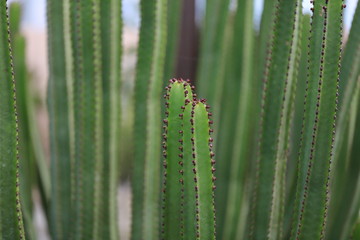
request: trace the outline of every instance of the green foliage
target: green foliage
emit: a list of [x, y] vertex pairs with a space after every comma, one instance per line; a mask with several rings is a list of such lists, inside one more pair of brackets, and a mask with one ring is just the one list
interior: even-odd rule
[[15, 84], [13, 62], [10, 41], [10, 30], [7, 4], [7, 0], [0, 3], [0, 56], [1, 60], [0, 65], [0, 116], [0, 130], [1, 134], [0, 141], [0, 203], [1, 207], [0, 214], [0, 239], [25, 239], [20, 202], [19, 187], [19, 153], [18, 142], [19, 136], [18, 127]]
[[214, 196], [213, 191], [215, 188], [214, 182], [215, 178], [213, 174], [215, 170], [214, 166], [215, 162], [212, 150], [212, 139], [209, 134], [213, 131], [210, 128], [211, 122], [208, 118], [212, 115], [207, 111], [208, 107], [203, 100], [199, 101], [194, 98], [189, 84], [182, 80], [170, 80], [171, 84], [167, 87], [166, 102], [166, 113], [167, 117], [164, 121], [165, 125], [163, 152], [165, 159], [164, 164], [164, 176], [162, 226], [162, 234], [163, 239], [178, 239], [180, 235], [182, 239], [215, 239], [215, 219]]

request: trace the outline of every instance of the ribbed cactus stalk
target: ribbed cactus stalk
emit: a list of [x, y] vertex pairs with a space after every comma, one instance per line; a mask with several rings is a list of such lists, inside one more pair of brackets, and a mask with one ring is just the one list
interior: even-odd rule
[[171, 84], [167, 87], [166, 102], [166, 116], [164, 130], [163, 154], [165, 159], [163, 164], [164, 168], [163, 204], [162, 209], [162, 239], [215, 239], [215, 216], [214, 199], [215, 179], [214, 174], [215, 170], [214, 166], [215, 162], [212, 150], [211, 126], [212, 122], [210, 119], [211, 115], [208, 111], [209, 106], [202, 100], [198, 101], [188, 82], [181, 80], [170, 80]]
[[333, 153], [333, 146], [335, 134], [335, 124], [338, 99], [339, 78], [342, 32], [342, 13], [344, 6], [342, 0], [321, 1], [315, 0], [311, 9], [313, 11], [309, 41], [307, 85], [304, 106], [303, 122], [298, 167], [297, 195], [295, 205], [295, 209], [293, 218], [292, 239], [320, 239], [324, 238], [329, 197], [329, 190], [330, 166]]
[[291, 120], [297, 76], [297, 72], [299, 52], [299, 41], [301, 9], [301, 1], [297, 0], [278, 0], [276, 4], [276, 10], [274, 19], [273, 30], [264, 78], [260, 132], [259, 149], [257, 163], [254, 195], [252, 204], [251, 219], [250, 239], [281, 239], [283, 230], [282, 224], [284, 215], [285, 177], [287, 162], [287, 154], [289, 147], [289, 132]]
[[[31, 98], [27, 75], [27, 70], [25, 60], [25, 52], [26, 42], [24, 37], [20, 31], [20, 23], [22, 12], [22, 8], [21, 4], [17, 2], [11, 3], [9, 8], [10, 20], [10, 29], [13, 52], [14, 71], [16, 82], [16, 93], [18, 116], [19, 140], [20, 190], [22, 210], [24, 218], [25, 235], [27, 239], [36, 239], [35, 230], [32, 219], [33, 206], [32, 197], [32, 188], [36, 180], [36, 169], [35, 154], [36, 150], [33, 148], [32, 133], [33, 129], [37, 130], [36, 126], [30, 126], [31, 122], [31, 108], [32, 100]], [[43, 188], [45, 195], [48, 189]], [[50, 186], [49, 180], [46, 184]]]
[[18, 128], [18, 121], [16, 103], [16, 95], [14, 74], [12, 54], [10, 42], [10, 31], [8, 14], [7, 1], [1, 1], [0, 6], [0, 94], [0, 207], [0, 239], [25, 239], [20, 202], [19, 189], [19, 162], [18, 141], [19, 137]]
[[245, 221], [247, 213], [247, 209], [244, 199], [248, 198], [245, 188], [245, 176], [248, 171], [252, 156], [251, 147], [253, 143], [254, 134], [252, 133], [255, 125], [256, 124], [254, 110], [258, 108], [257, 102], [256, 85], [254, 79], [253, 66], [254, 44], [254, 30], [252, 22], [253, 16], [253, 0], [239, 0], [236, 13], [234, 17], [234, 25], [231, 30], [234, 34], [232, 41], [235, 49], [231, 51], [232, 68], [226, 83], [226, 90], [223, 101], [227, 103], [223, 108], [220, 116], [219, 139], [216, 146], [217, 153], [222, 162], [218, 169], [218, 180], [216, 194], [216, 207], [218, 214], [218, 235], [220, 239], [232, 239], [236, 238], [240, 239], [244, 238]]
[[117, 149], [119, 145], [120, 107], [121, 31], [122, 27], [121, 12], [121, 1], [114, 0], [108, 1], [90, 0], [66, 1], [58, 1], [48, 0], [49, 58], [50, 77], [48, 87], [48, 105], [50, 120], [52, 182], [51, 232], [54, 239], [117, 239], [117, 209], [116, 205], [117, 179]]
[[167, 0], [140, 0], [141, 14], [141, 23], [135, 86], [135, 106], [134, 139], [136, 144], [134, 146], [134, 157], [132, 179], [132, 218], [131, 239], [135, 240], [142, 239], [156, 240], [159, 239], [159, 222], [160, 210], [159, 206], [161, 182], [160, 176], [161, 168], [159, 161], [161, 154], [161, 99], [163, 84], [163, 77], [166, 51], [167, 29], [166, 24], [167, 4]]
[[354, 16], [350, 33], [346, 45], [341, 64], [339, 96], [339, 117], [337, 122], [334, 149], [333, 162], [333, 175], [330, 192], [333, 197], [330, 198], [329, 213], [329, 218], [327, 230], [326, 239], [348, 239], [352, 226], [358, 215], [357, 211], [353, 211], [358, 208], [360, 198], [360, 169], [358, 148], [360, 137], [358, 129], [360, 125], [360, 117], [359, 113], [360, 109], [359, 103], [360, 97], [360, 8], [360, 2], [358, 2], [357, 8]]

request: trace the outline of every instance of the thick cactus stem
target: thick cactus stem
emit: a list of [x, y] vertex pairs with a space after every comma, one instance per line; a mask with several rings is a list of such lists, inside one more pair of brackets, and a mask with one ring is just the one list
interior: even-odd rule
[[166, 101], [166, 114], [167, 118], [164, 121], [164, 139], [163, 152], [165, 160], [163, 164], [164, 168], [163, 206], [162, 225], [162, 239], [199, 239], [215, 239], [215, 215], [214, 200], [215, 178], [213, 174], [215, 170], [214, 166], [215, 162], [212, 150], [212, 139], [210, 135], [212, 131], [210, 127], [213, 122], [209, 119], [212, 115], [208, 111], [209, 107], [205, 104], [205, 100], [198, 101], [192, 93], [192, 89], [188, 83], [182, 80], [171, 80], [171, 84], [167, 88]]

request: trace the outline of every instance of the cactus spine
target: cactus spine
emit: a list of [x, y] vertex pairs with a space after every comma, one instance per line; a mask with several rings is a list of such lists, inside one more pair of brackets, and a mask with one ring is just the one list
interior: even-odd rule
[[215, 188], [214, 182], [215, 178], [213, 174], [215, 170], [214, 166], [215, 162], [212, 150], [211, 126], [212, 122], [209, 118], [211, 115], [208, 111], [208, 105], [206, 105], [204, 100], [198, 101], [189, 84], [182, 80], [171, 80], [171, 84], [167, 87], [166, 102], [166, 113], [167, 117], [164, 121], [165, 125], [164, 141], [163, 145], [164, 151], [164, 176], [162, 226], [162, 239], [178, 239], [180, 235], [182, 239], [215, 239], [215, 218], [214, 197], [213, 192]]
[[19, 192], [19, 164], [18, 141], [19, 136], [18, 129], [18, 125], [16, 101], [16, 94], [12, 55], [10, 41], [10, 30], [7, 3], [7, 1], [1, 1], [0, 6], [0, 58], [2, 59], [0, 63], [0, 113], [0, 131], [1, 135], [0, 146], [0, 203], [1, 207], [0, 214], [0, 239], [25, 239], [23, 226]]

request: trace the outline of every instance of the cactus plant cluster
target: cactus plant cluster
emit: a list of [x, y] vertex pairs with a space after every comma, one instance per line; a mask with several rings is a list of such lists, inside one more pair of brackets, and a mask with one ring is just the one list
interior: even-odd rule
[[188, 82], [181, 79], [171, 79], [165, 95], [166, 107], [166, 119], [164, 119], [164, 131], [163, 154], [165, 159], [163, 163], [164, 171], [163, 182], [162, 225], [162, 239], [177, 239], [181, 236], [184, 239], [215, 239], [215, 214], [214, 199], [215, 181], [216, 179], [214, 175], [215, 169], [214, 153], [212, 152], [213, 140], [211, 136], [212, 131], [211, 126], [212, 122], [209, 107], [204, 99], [197, 100], [193, 89]]
[[[119, 239], [117, 205], [119, 168], [131, 177], [131, 239], [193, 240], [278, 239], [304, 240], [313, 239], [346, 240], [360, 238], [360, 151], [360, 1], [346, 43], [343, 37], [344, 0], [309, 0], [312, 14], [303, 14], [302, 0], [265, 0], [259, 31], [255, 30], [253, 19], [254, 0], [207, 0], [200, 35], [196, 82], [199, 98], [189, 80], [177, 79], [175, 66], [182, 57], [179, 43], [188, 36], [181, 36], [180, 29], [185, 28], [181, 15], [186, 1], [174, 0], [140, 0], [140, 27], [134, 90], [127, 99], [121, 94], [122, 70], [122, 0], [47, 0], [49, 75], [47, 99], [49, 119], [50, 150], [49, 169], [37, 132], [34, 102], [25, 63], [25, 42], [20, 30], [21, 5], [15, 4], [8, 10], [6, 1], [0, 2], [0, 239], [37, 239], [34, 226], [32, 192], [35, 187], [39, 188], [52, 239]], [[133, 122], [133, 130], [121, 131], [121, 121]], [[125, 112], [120, 108], [123, 97], [128, 105]], [[133, 169], [127, 169], [118, 162], [130, 162]], [[131, 149], [120, 147], [134, 139]], [[172, 78], [162, 97], [167, 78]], [[214, 152], [217, 153], [216, 176]], [[120, 156], [131, 156], [120, 161]], [[120, 155], [119, 150], [129, 152]]]

